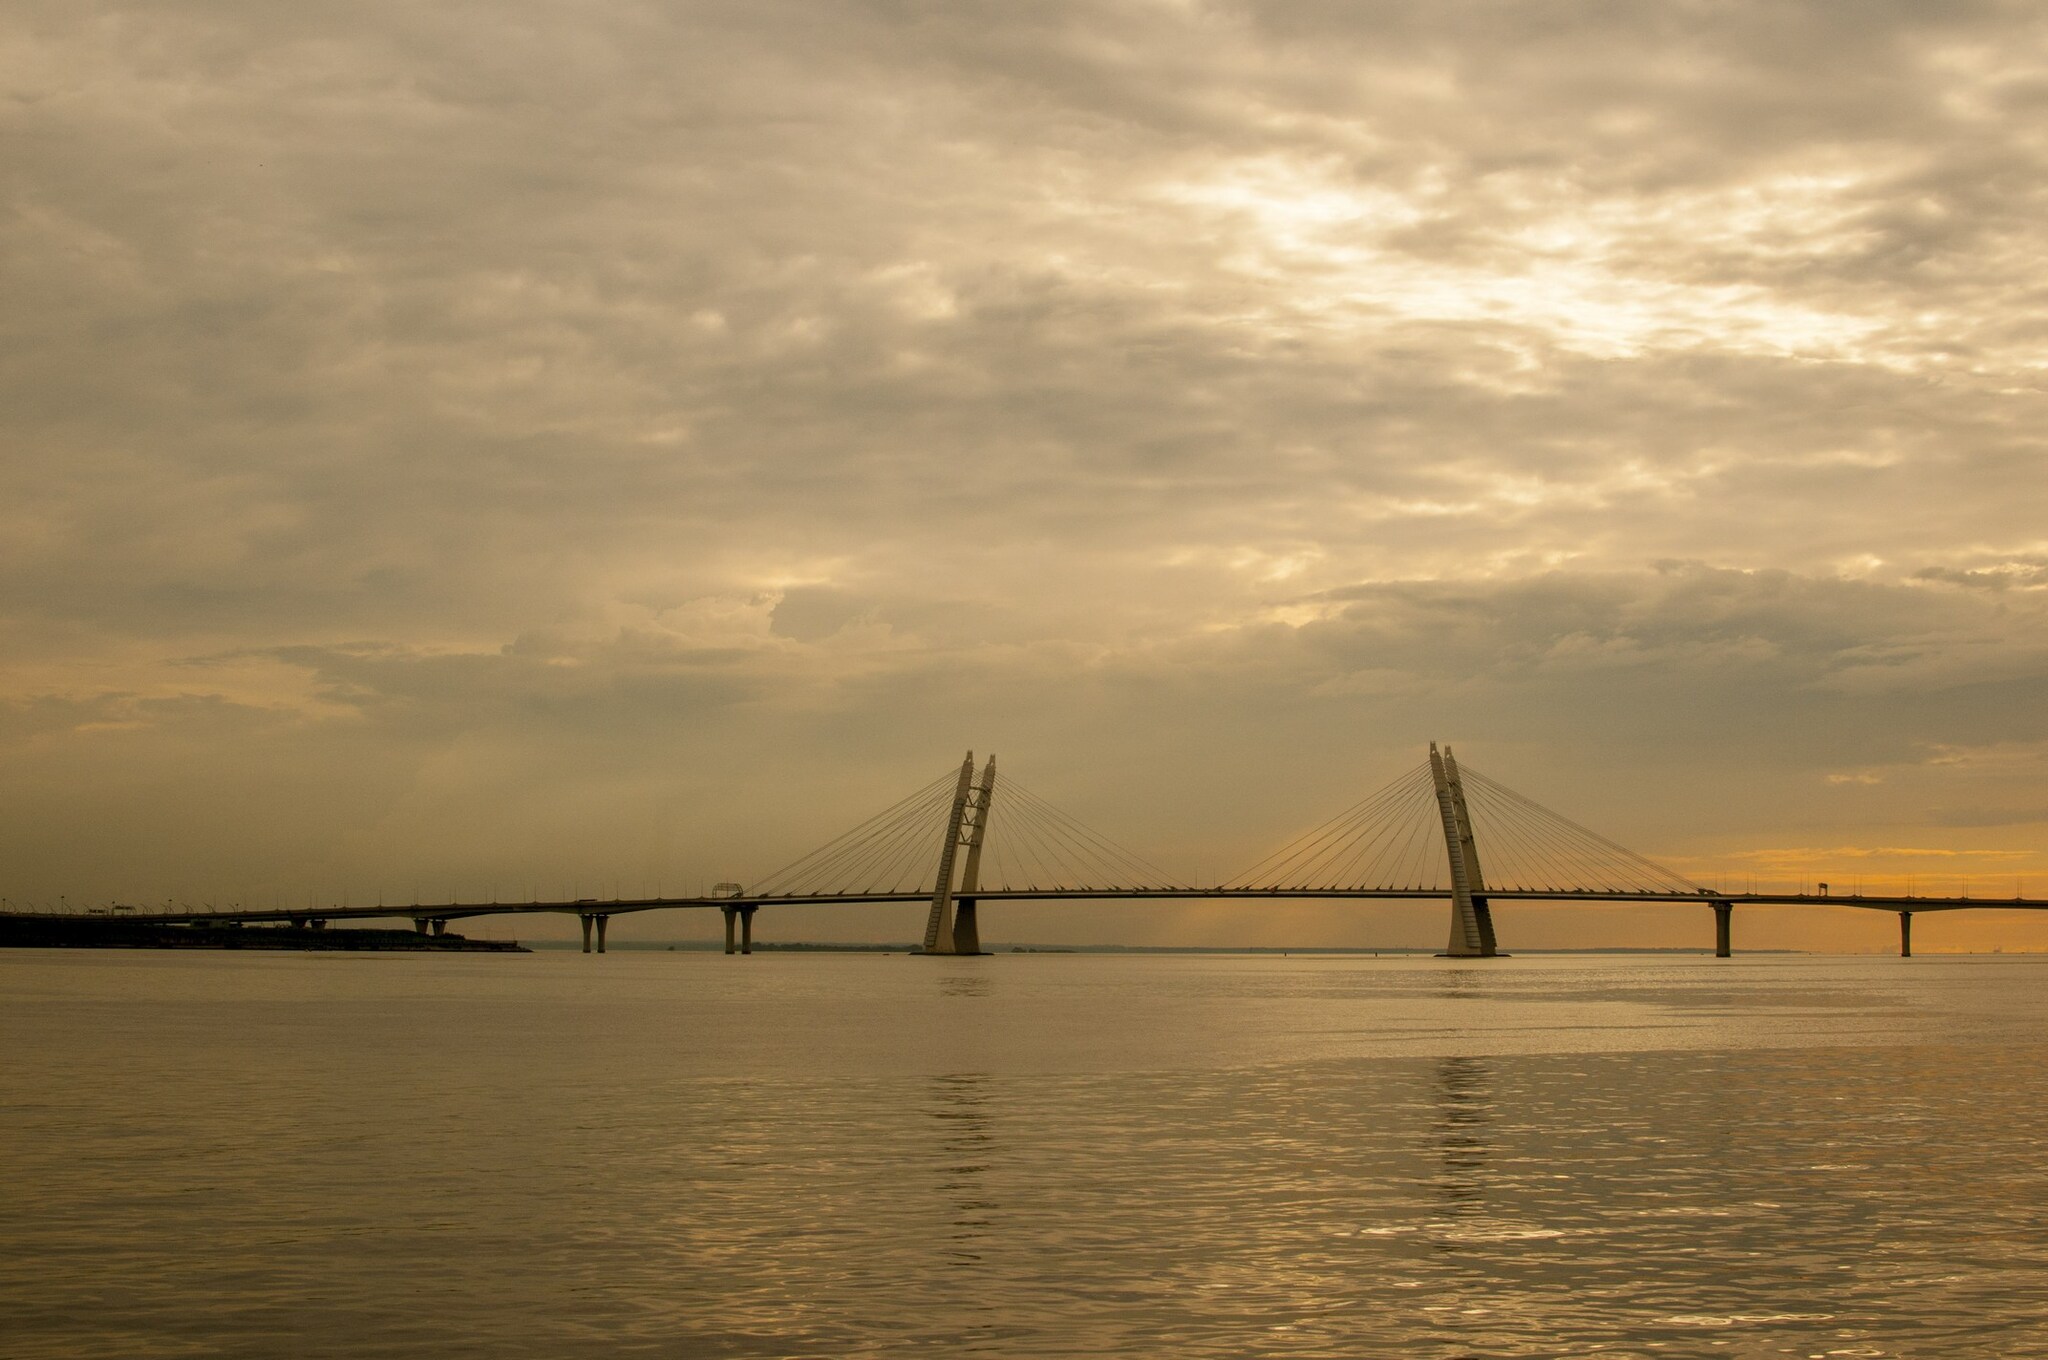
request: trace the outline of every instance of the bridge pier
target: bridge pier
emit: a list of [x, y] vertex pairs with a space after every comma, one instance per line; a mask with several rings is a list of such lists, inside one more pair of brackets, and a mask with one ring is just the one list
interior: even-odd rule
[[579, 914], [582, 934], [582, 952], [588, 954], [592, 952], [592, 934], [594, 918], [591, 914]]
[[1909, 959], [1912, 955], [1911, 940], [1912, 917], [1913, 913], [1909, 910], [1900, 910], [1898, 913], [1900, 925], [1900, 957]]
[[1715, 935], [1716, 941], [1715, 956], [1719, 958], [1732, 957], [1731, 939], [1732, 903], [1716, 901], [1712, 904], [1715, 915]]
[[955, 913], [952, 932], [953, 946], [952, 952], [959, 955], [979, 955], [984, 952], [980, 946], [978, 931], [978, 901], [972, 897], [955, 899]]
[[[725, 926], [724, 953], [731, 956], [736, 953], [747, 955], [752, 954], [752, 923], [757, 904], [721, 907]], [[735, 929], [737, 923], [738, 937], [736, 946]]]
[[415, 917], [414, 922], [416, 933], [423, 935], [427, 934], [429, 929], [429, 922], [427, 918], [421, 917]]
[[429, 921], [430, 934], [434, 936], [442, 936], [446, 934], [447, 926], [447, 918], [434, 918]]

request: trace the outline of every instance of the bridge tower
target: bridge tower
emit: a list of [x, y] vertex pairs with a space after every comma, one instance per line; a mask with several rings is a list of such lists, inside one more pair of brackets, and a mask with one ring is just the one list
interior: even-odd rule
[[[941, 850], [923, 945], [925, 954], [979, 954], [977, 902], [973, 895], [977, 887], [981, 853], [992, 803], [996, 760], [991, 756], [978, 789], [974, 785], [974, 756], [970, 750], [963, 760]], [[964, 865], [959, 864], [958, 850], [967, 849]], [[955, 867], [962, 869], [956, 891]]]
[[982, 954], [978, 931], [978, 902], [976, 896], [982, 852], [991, 813], [995, 779], [995, 757], [990, 755], [976, 793], [970, 803], [964, 824], [966, 854], [956, 895], [953, 933], [954, 953], [964, 955]]
[[1469, 814], [1454, 755], [1447, 746], [1440, 753], [1436, 744], [1430, 743], [1430, 765], [1446, 843], [1453, 894], [1453, 910], [1450, 935], [1445, 957], [1496, 957], [1498, 953], [1491, 916]]

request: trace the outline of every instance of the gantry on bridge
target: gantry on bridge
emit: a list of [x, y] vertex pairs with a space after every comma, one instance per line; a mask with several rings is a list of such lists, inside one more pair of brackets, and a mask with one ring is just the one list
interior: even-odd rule
[[1499, 956], [1493, 904], [1529, 900], [1704, 903], [1714, 912], [1716, 956], [1730, 957], [1732, 909], [1738, 904], [1852, 906], [1898, 913], [1901, 955], [1910, 955], [1913, 913], [1970, 908], [2048, 908], [2048, 899], [1837, 895], [1820, 893], [1725, 893], [1699, 885], [1500, 784], [1431, 742], [1426, 760], [1229, 880], [1207, 887], [1184, 883], [1083, 825], [1007, 776], [999, 780], [994, 756], [977, 768], [973, 753], [917, 791], [754, 885], [722, 884], [709, 896], [515, 903], [456, 903], [346, 908], [132, 913], [125, 920], [156, 923], [282, 921], [317, 927], [336, 919], [408, 917], [421, 932], [443, 933], [449, 921], [489, 915], [560, 913], [580, 917], [584, 952], [604, 952], [611, 916], [663, 909], [715, 908], [723, 911], [727, 953], [751, 953], [754, 916], [763, 905], [927, 903], [922, 948], [929, 955], [981, 954], [980, 906], [987, 901], [1092, 899], [1224, 899], [1250, 904], [1286, 899], [1437, 899], [1451, 909], [1445, 957], [1469, 959]]

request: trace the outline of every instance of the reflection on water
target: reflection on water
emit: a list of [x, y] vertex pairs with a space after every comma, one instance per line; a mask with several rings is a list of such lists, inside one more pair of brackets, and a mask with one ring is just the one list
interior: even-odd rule
[[1198, 1360], [1374, 1356], [2048, 1356], [2048, 1169], [2037, 1136], [2048, 1119], [2048, 960], [1503, 960], [1482, 970], [1418, 961], [1037, 957], [981, 960], [936, 978], [932, 962], [862, 957], [559, 955], [519, 959], [59, 958], [0, 955], [0, 1032], [9, 1038], [0, 1152], [17, 1193], [0, 1220], [0, 1332], [9, 1360], [174, 1355], [596, 1360], [600, 1357], [1193, 1357]]
[[1482, 996], [1484, 983], [1488, 981], [1478, 969], [1449, 967], [1432, 978], [1437, 996], [1444, 1000], [1453, 1002], [1470, 1000]]
[[931, 1115], [940, 1128], [940, 1154], [937, 1184], [953, 1214], [949, 1222], [949, 1255], [962, 1262], [979, 1262], [982, 1258], [975, 1246], [988, 1231], [995, 1205], [988, 1197], [986, 1177], [993, 1138], [991, 1132], [989, 1079], [976, 1073], [934, 1077], [931, 1083]]
[[1442, 1169], [1435, 1183], [1446, 1212], [1468, 1216], [1482, 1213], [1485, 1194], [1484, 1180], [1489, 1150], [1487, 1127], [1492, 1117], [1487, 1064], [1483, 1059], [1454, 1057], [1438, 1060], [1436, 1079], [1437, 1116], [1434, 1134]]
[[940, 978], [940, 990], [943, 995], [950, 997], [974, 998], [988, 996], [992, 989], [992, 980], [987, 974], [948, 974]]

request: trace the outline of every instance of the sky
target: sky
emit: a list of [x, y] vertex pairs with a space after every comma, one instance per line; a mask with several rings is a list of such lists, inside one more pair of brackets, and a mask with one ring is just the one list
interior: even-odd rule
[[[1471, 767], [1703, 883], [1788, 888], [1804, 881], [2048, 895], [2048, 17], [2036, 3], [1331, 3], [498, 0], [476, 3], [18, 0], [0, 21], [0, 892], [10, 901], [369, 902], [684, 892], [765, 875], [978, 752], [1048, 802], [1187, 882], [1218, 882], [1452, 742]], [[1244, 906], [992, 907], [985, 939], [1210, 944], [1440, 944], [1442, 906]], [[1710, 941], [1705, 909], [1562, 906], [1502, 911], [1504, 948]], [[1888, 948], [1889, 916], [1741, 912], [1738, 946]], [[763, 937], [912, 939], [922, 913], [906, 907], [764, 914]], [[1977, 912], [1922, 921], [1920, 948], [2048, 947], [2048, 919]], [[710, 934], [704, 915], [622, 920], [616, 938]]]

